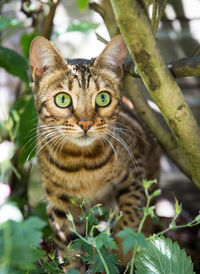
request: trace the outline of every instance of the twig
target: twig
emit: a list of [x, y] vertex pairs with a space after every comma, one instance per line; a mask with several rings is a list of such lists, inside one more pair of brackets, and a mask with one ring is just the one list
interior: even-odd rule
[[95, 32], [97, 39], [98, 40], [106, 45], [106, 44], [109, 42], [105, 39], [100, 35], [96, 32]]
[[152, 17], [152, 25], [153, 33], [156, 34], [156, 22], [158, 10], [158, 0], [153, 0], [153, 4]]
[[167, 2], [167, 0], [164, 0], [161, 7], [159, 11], [158, 17], [156, 21], [154, 32], [155, 35], [158, 29], [159, 24], [161, 20], [161, 18], [164, 12]]
[[[184, 58], [177, 60], [167, 64], [168, 68], [171, 72], [175, 79], [176, 78], [182, 78], [192, 76], [200, 76], [200, 56], [193, 56], [195, 57]], [[131, 57], [127, 57], [125, 61], [124, 70], [134, 77], [139, 78], [140, 76], [136, 70], [136, 66]]]
[[42, 35], [47, 38], [50, 38], [51, 34], [53, 21], [55, 14], [56, 9], [58, 4], [59, 4], [59, 0], [53, 0], [53, 2], [50, 8], [50, 10], [46, 18], [42, 31]]

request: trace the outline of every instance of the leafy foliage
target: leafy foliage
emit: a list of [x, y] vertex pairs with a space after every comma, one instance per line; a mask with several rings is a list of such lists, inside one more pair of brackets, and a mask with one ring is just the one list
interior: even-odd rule
[[98, 24], [93, 23], [85, 21], [74, 20], [71, 24], [71, 25], [68, 26], [66, 30], [68, 32], [77, 31], [84, 32], [88, 32], [88, 31], [96, 29], [98, 26]]
[[0, 247], [1, 245], [0, 254], [0, 265], [6, 272], [8, 268], [19, 270], [30, 270], [35, 268], [34, 263], [40, 259], [45, 253], [43, 250], [39, 249], [39, 245], [42, 234], [41, 229], [45, 226], [45, 222], [36, 217], [31, 217], [25, 221], [18, 223], [14, 221], [10, 220], [0, 225]]
[[0, 67], [2, 67], [10, 73], [18, 77], [27, 84], [28, 84], [29, 80], [27, 72], [29, 68], [26, 59], [19, 54], [15, 51], [8, 48], [7, 48], [0, 46]]
[[123, 250], [125, 255], [129, 250], [133, 249], [136, 244], [136, 242], [139, 246], [144, 247], [146, 246], [145, 236], [141, 233], [137, 233], [133, 231], [133, 230], [128, 227], [126, 227], [116, 235], [119, 236], [117, 237], [124, 238], [123, 245]]
[[1, 16], [0, 17], [0, 30], [4, 30], [9, 28], [13, 28], [20, 27], [23, 25], [23, 22], [22, 22], [16, 18], [12, 17], [13, 18], [9, 18]]
[[18, 139], [18, 143], [21, 148], [21, 150], [18, 159], [19, 164], [22, 165], [28, 160], [32, 159], [33, 158], [35, 154], [36, 136], [36, 130], [37, 118], [36, 109], [35, 111], [33, 96], [32, 96], [27, 100], [23, 102], [22, 100], [23, 108], [23, 112], [22, 112], [20, 121]]
[[181, 250], [177, 242], [173, 243], [171, 239], [169, 238], [166, 239], [164, 236], [154, 236], [147, 241], [147, 248], [141, 249], [136, 257], [136, 273], [140, 274], [155, 273], [165, 273], [188, 274], [194, 274], [191, 258], [187, 256], [184, 250]]
[[77, 0], [78, 6], [81, 11], [83, 11], [88, 7], [89, 1], [90, 0]]

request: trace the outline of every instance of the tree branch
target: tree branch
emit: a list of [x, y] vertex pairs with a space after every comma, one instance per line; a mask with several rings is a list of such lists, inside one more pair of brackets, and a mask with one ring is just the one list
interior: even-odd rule
[[[167, 64], [168, 68], [171, 72], [175, 79], [176, 78], [181, 78], [191, 76], [200, 76], [200, 56], [194, 56], [196, 57], [185, 58], [177, 60]], [[131, 57], [127, 57], [125, 61], [125, 71], [127, 72], [134, 77], [140, 77], [140, 76], [137, 71], [136, 67]]]
[[44, 25], [42, 31], [42, 35], [47, 38], [50, 39], [51, 34], [52, 30], [53, 21], [55, 14], [56, 9], [59, 2], [59, 0], [53, 0], [51, 4], [50, 10], [45, 20]]
[[133, 102], [135, 110], [139, 116], [145, 123], [156, 137], [162, 147], [168, 156], [180, 169], [184, 174], [191, 178], [191, 174], [184, 159], [182, 154], [177, 146], [175, 140], [167, 128], [159, 121], [154, 112], [148, 104], [141, 91], [141, 88], [139, 84], [137, 79], [134, 78], [127, 74], [126, 74], [124, 78], [124, 88], [128, 97]]
[[145, 12], [139, 4], [137, 0], [128, 0], [124, 1], [120, 0], [110, 0], [112, 5], [116, 20], [127, 46], [128, 50], [136, 64], [140, 75], [145, 85], [151, 96], [160, 109], [170, 129], [183, 153], [185, 159], [191, 172], [194, 183], [200, 188], [200, 134], [199, 129], [186, 101], [175, 81], [165, 64], [156, 45], [156, 41], [152, 32], [151, 24], [145, 14]]

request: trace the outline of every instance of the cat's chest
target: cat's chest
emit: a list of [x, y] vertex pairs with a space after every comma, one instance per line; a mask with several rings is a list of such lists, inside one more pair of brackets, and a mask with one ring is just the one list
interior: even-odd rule
[[[95, 198], [103, 195], [111, 189], [113, 184], [119, 173], [119, 168], [116, 168], [116, 159], [113, 150], [107, 150], [104, 154], [96, 157], [75, 157], [68, 155], [63, 155], [58, 158], [43, 152], [39, 160], [39, 167], [41, 171], [43, 185], [49, 189], [53, 183], [55, 187], [54, 191], [59, 192], [58, 194], [64, 192], [68, 195], [74, 197], [78, 197], [88, 199]], [[56, 187], [57, 184], [60, 187]]]

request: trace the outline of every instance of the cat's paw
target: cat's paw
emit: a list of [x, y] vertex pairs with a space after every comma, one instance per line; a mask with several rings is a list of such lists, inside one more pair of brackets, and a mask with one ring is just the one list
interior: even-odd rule
[[80, 274], [85, 274], [86, 272], [86, 266], [79, 256], [75, 256], [73, 260], [70, 264], [63, 266], [64, 273], [69, 273], [69, 271], [70, 269], [74, 269], [78, 270]]

